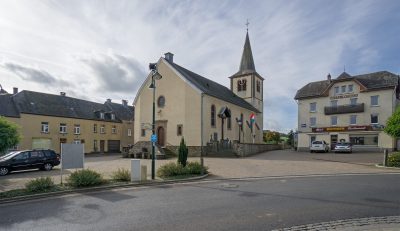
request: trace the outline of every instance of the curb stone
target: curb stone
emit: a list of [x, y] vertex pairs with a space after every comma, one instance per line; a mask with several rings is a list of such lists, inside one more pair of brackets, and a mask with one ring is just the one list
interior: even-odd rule
[[375, 167], [389, 169], [400, 170], [400, 167], [389, 167], [378, 164], [375, 164]]
[[147, 186], [154, 186], [185, 182], [190, 182], [207, 178], [210, 174], [203, 174], [205, 175], [193, 177], [181, 179], [171, 180], [162, 180], [164, 181], [159, 180], [142, 182], [138, 183], [138, 182], [124, 184], [108, 185], [95, 187], [76, 189], [72, 189], [60, 191], [44, 193], [21, 196], [8, 198], [0, 199], [0, 205], [3, 204], [23, 201], [39, 199], [45, 198], [65, 195], [77, 193], [87, 193], [101, 191], [114, 189], [121, 188], [138, 187]]
[[[377, 226], [392, 226], [387, 230], [392, 230], [391, 227], [395, 228], [400, 226], [400, 216], [389, 216], [385, 217], [378, 217], [360, 218], [352, 219], [340, 220], [310, 224], [295, 226], [287, 228], [275, 229], [271, 231], [290, 231], [313, 230], [334, 230], [338, 231], [343, 230], [343, 231], [362, 230], [359, 228], [363, 226], [363, 230], [376, 230]], [[373, 229], [367, 229], [369, 225]]]

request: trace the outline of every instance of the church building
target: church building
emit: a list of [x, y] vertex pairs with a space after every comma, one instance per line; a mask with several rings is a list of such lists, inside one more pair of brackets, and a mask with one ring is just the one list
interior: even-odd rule
[[[174, 62], [172, 53], [166, 53], [165, 57], [161, 57], [156, 64], [158, 73], [163, 77], [155, 82], [156, 87], [155, 94], [155, 129], [158, 139], [158, 145], [162, 147], [173, 146], [178, 146], [183, 136], [189, 149], [190, 155], [197, 155], [196, 150], [212, 141], [228, 140], [244, 143], [263, 143], [263, 79], [256, 71], [248, 34], [247, 32], [239, 69], [236, 73], [226, 79], [230, 81], [230, 89], [183, 67]], [[135, 131], [134, 138], [136, 143], [142, 141], [150, 141], [152, 117], [153, 89], [148, 89], [152, 82], [152, 73], [150, 73], [145, 80], [139, 90], [134, 101], [135, 113]]]

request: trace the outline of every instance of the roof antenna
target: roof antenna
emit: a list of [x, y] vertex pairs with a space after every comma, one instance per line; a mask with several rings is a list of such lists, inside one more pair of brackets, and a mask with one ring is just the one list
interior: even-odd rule
[[248, 18], [247, 21], [245, 25], [246, 25], [246, 29], [248, 33], [248, 25], [250, 24]]

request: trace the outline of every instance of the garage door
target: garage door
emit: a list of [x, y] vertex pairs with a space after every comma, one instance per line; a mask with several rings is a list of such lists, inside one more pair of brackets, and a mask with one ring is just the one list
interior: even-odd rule
[[51, 149], [52, 147], [51, 143], [51, 139], [45, 138], [33, 138], [32, 141], [32, 149]]
[[108, 147], [108, 152], [120, 152], [120, 140], [109, 140], [107, 141]]

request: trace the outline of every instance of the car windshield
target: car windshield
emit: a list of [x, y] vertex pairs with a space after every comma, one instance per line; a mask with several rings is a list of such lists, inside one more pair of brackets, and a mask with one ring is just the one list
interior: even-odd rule
[[5, 155], [0, 157], [2, 159], [9, 159], [19, 153], [19, 151], [15, 151], [11, 152]]
[[322, 144], [322, 141], [314, 141], [313, 144]]
[[345, 146], [352, 145], [349, 143], [339, 143], [336, 145]]

